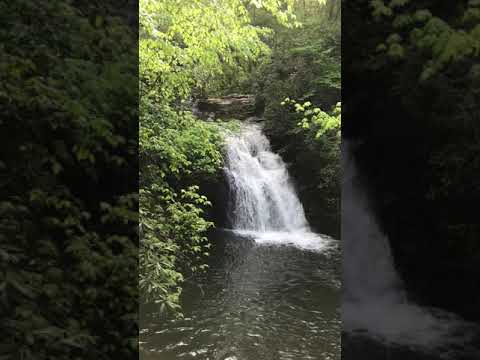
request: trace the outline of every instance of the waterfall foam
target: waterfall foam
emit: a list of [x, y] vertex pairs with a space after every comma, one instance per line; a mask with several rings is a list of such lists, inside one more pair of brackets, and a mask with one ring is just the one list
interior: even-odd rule
[[[343, 286], [342, 311], [342, 322], [344, 330], [350, 333], [360, 332], [383, 342], [426, 349], [430, 351], [442, 351], [450, 345], [465, 342], [468, 325], [453, 315], [443, 311], [421, 307], [408, 301], [401, 281], [396, 273], [388, 240], [382, 232], [368, 208], [368, 202], [364, 192], [359, 184], [354, 162], [351, 158], [350, 145], [344, 143], [342, 151], [343, 170], [342, 203]], [[444, 352], [445, 358], [452, 358]]]
[[280, 244], [290, 244], [307, 249], [318, 250], [323, 248], [329, 242], [327, 238], [313, 233], [308, 225], [302, 205], [299, 200], [290, 179], [286, 165], [280, 156], [271, 151], [270, 143], [258, 124], [244, 124], [241, 132], [227, 137], [226, 165], [225, 171], [231, 192], [229, 208], [230, 221], [234, 230], [237, 232], [252, 236], [257, 243]]

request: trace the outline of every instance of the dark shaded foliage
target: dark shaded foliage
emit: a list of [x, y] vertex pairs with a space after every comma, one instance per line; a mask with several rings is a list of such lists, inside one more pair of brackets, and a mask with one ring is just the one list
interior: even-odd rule
[[309, 221], [319, 231], [339, 237], [340, 213], [339, 201], [340, 197], [339, 149], [328, 141], [319, 141], [309, 132], [302, 129], [298, 124], [304, 115], [289, 111], [280, 103], [287, 97], [303, 103], [307, 101], [329, 113], [340, 100], [341, 91], [340, 60], [340, 25], [339, 18], [332, 20], [328, 18], [328, 7], [319, 6], [314, 2], [308, 5], [312, 8], [303, 15], [300, 10], [299, 18], [305, 23], [300, 29], [278, 29], [272, 43], [272, 54], [270, 60], [257, 70], [255, 86], [259, 103], [264, 104], [265, 129], [274, 147], [290, 165], [290, 171], [296, 183], [300, 198], [305, 208]]
[[0, 249], [1, 263], [2, 335], [1, 357], [16, 359], [96, 359], [129, 358], [137, 356], [138, 266], [138, 165], [138, 105], [137, 34], [126, 24], [136, 18], [134, 4], [111, 2], [25, 1], [1, 2], [0, 59], [1, 156]]

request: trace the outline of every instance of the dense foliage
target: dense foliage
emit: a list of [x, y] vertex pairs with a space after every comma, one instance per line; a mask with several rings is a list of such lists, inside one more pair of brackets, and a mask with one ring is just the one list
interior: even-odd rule
[[140, 288], [147, 301], [152, 300], [160, 304], [162, 310], [166, 307], [171, 310], [178, 307], [180, 289], [179, 285], [186, 276], [205, 266], [201, 264], [201, 256], [206, 254], [207, 245], [204, 233], [213, 224], [202, 217], [203, 207], [209, 205], [208, 199], [199, 194], [198, 182], [200, 178], [204, 180], [215, 174], [221, 164], [220, 137], [218, 130], [209, 124], [194, 120], [192, 113], [176, 111], [165, 105], [161, 107], [143, 98], [141, 104], [140, 155], [141, 166], [140, 177], [140, 225], [141, 229], [140, 270]]
[[7, 1], [0, 4], [1, 29], [0, 70], [0, 133], [2, 148], [0, 163], [1, 174], [0, 227], [0, 294], [2, 306], [0, 357], [4, 359], [97, 359], [130, 358], [137, 356], [137, 341], [138, 329], [136, 319], [138, 299], [137, 283], [137, 230], [138, 212], [136, 175], [137, 171], [137, 44], [135, 30], [128, 26], [125, 6], [112, 2], [91, 3], [82, 10], [75, 1]]
[[480, 99], [479, 65], [480, 49], [480, 3], [476, 1], [439, 2], [406, 0], [386, 2], [375, 0], [347, 4], [345, 22], [358, 25], [344, 30], [345, 57], [356, 58], [356, 62], [344, 67], [344, 87], [347, 89], [343, 133], [345, 137], [363, 141], [356, 151], [357, 162], [371, 187], [375, 206], [383, 227], [391, 241], [396, 261], [408, 286], [421, 301], [453, 310], [471, 318], [480, 319], [478, 290], [480, 249], [478, 238], [480, 231], [477, 217], [480, 192], [477, 176], [480, 172], [479, 129], [478, 119]]
[[[333, 110], [329, 113], [322, 111], [319, 107], [315, 107], [308, 101], [302, 104], [298, 103], [290, 98], [286, 98], [281, 104], [289, 107], [293, 111], [300, 116], [301, 120], [297, 124], [300, 130], [293, 130], [292, 133], [299, 134], [303, 140], [304, 151], [308, 150], [317, 155], [317, 161], [313, 167], [316, 171], [314, 179], [310, 180], [316, 187], [311, 191], [316, 197], [311, 201], [316, 201], [317, 209], [322, 209], [325, 213], [318, 227], [325, 232], [330, 232], [334, 235], [339, 236], [338, 229], [340, 217], [340, 195], [341, 163], [340, 159], [341, 129], [341, 104], [337, 103]], [[312, 164], [308, 164], [305, 166], [312, 166]]]

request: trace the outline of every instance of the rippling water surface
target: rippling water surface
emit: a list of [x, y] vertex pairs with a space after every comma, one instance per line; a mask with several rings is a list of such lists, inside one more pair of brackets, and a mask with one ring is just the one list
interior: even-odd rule
[[153, 309], [142, 308], [140, 344], [141, 348], [141, 359], [171, 360], [175, 359], [246, 360], [301, 360], [305, 359], [326, 360], [340, 359], [340, 334], [341, 328], [339, 308], [340, 290], [339, 250], [336, 241], [326, 239], [323, 246], [313, 249], [303, 249], [288, 243], [289, 234], [285, 234], [286, 240], [282, 242], [282, 233], [274, 234], [278, 241], [256, 242], [254, 236], [219, 230], [212, 237], [217, 245], [210, 259], [210, 269], [202, 276], [189, 283], [182, 296], [184, 319], [164, 321]]

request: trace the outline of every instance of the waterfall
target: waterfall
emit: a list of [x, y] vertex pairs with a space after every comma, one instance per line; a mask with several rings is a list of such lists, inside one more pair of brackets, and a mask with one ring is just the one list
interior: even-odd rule
[[373, 297], [389, 302], [402, 302], [405, 297], [401, 282], [395, 270], [388, 240], [380, 230], [373, 216], [369, 210], [366, 196], [358, 180], [356, 168], [354, 163], [350, 156], [349, 146], [344, 143], [342, 152], [343, 170], [342, 203], [342, 238], [345, 240], [343, 244], [344, 293], [345, 299], [359, 301]]
[[269, 141], [262, 131], [260, 125], [247, 123], [243, 125], [240, 132], [227, 137], [226, 152], [226, 163], [225, 172], [230, 190], [229, 216], [231, 225], [235, 231], [253, 235], [256, 241], [260, 243], [287, 243], [310, 249], [319, 249], [324, 247], [327, 241], [326, 237], [311, 233], [303, 208], [290, 179], [286, 165], [280, 156], [272, 152]]
[[465, 341], [465, 332], [459, 337], [454, 335], [458, 329], [466, 326], [464, 322], [451, 314], [436, 309], [421, 307], [408, 301], [401, 281], [395, 269], [388, 239], [381, 231], [369, 209], [365, 192], [359, 182], [355, 165], [351, 155], [352, 145], [344, 142], [342, 152], [343, 171], [342, 202], [343, 283], [342, 314], [342, 325], [347, 332], [352, 333], [359, 331], [381, 341], [436, 351], [449, 344]]
[[230, 214], [234, 229], [243, 230], [270, 231], [291, 231], [307, 229], [308, 227], [303, 208], [295, 192], [290, 180], [286, 166], [281, 157], [271, 151], [269, 141], [261, 131], [258, 125], [250, 124], [244, 130], [240, 136], [233, 136], [228, 139], [227, 156], [227, 177], [232, 194]]

